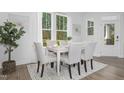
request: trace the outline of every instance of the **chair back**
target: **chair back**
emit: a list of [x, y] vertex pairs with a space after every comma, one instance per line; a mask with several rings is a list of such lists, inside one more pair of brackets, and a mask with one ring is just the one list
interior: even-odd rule
[[61, 40], [60, 42], [60, 46], [67, 46], [68, 44], [68, 42], [64, 40]]
[[47, 41], [47, 46], [55, 46], [57, 44], [56, 41], [52, 40], [48, 40], [50, 41]]
[[84, 52], [85, 50], [84, 54], [85, 52], [84, 56], [85, 60], [88, 60], [93, 58], [94, 53], [96, 45], [96, 42], [90, 42], [89, 45], [88, 43], [86, 47], [85, 45], [85, 49]]
[[37, 57], [37, 60], [41, 62], [41, 63], [45, 63], [46, 61], [45, 49], [43, 49], [43, 47], [41, 43], [36, 43], [35, 41], [34, 45], [35, 44], [36, 53]]
[[72, 64], [80, 62], [81, 58], [81, 44], [71, 43], [69, 49], [69, 56], [68, 54], [69, 58], [69, 64]]

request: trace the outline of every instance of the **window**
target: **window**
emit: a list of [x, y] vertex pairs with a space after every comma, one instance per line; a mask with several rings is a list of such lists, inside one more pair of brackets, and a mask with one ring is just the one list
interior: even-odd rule
[[105, 45], [114, 45], [115, 41], [115, 24], [104, 24], [104, 37]]
[[67, 17], [66, 16], [56, 15], [56, 29], [57, 33], [56, 34], [57, 40], [66, 40], [67, 38]]
[[88, 35], [94, 35], [94, 22], [92, 21], [88, 21]]
[[[61, 15], [60, 14], [54, 15], [53, 13], [49, 13], [43, 12], [42, 15], [42, 28], [43, 42], [43, 46], [47, 46], [47, 42], [49, 39], [50, 41], [52, 37], [55, 37], [50, 35], [54, 35], [54, 32], [56, 36], [56, 40], [67, 40], [67, 20], [68, 20], [67, 16]], [[54, 31], [55, 28], [56, 31]]]
[[42, 28], [43, 42], [43, 46], [46, 46], [47, 42], [46, 41], [51, 39], [51, 15], [52, 14], [43, 12], [42, 17]]

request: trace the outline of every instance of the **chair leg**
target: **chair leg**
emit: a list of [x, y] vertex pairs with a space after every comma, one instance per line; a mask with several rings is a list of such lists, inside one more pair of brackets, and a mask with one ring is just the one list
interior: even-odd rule
[[62, 60], [60, 63], [60, 73], [61, 71], [61, 67], [63, 64]]
[[54, 68], [54, 62], [51, 63], [51, 68]]
[[91, 59], [91, 68], [93, 71], [93, 59]]
[[56, 66], [56, 74], [57, 72], [57, 64]]
[[75, 67], [75, 64], [73, 64], [73, 67]]
[[59, 70], [61, 73], [61, 66], [60, 64]]
[[71, 69], [71, 65], [69, 65], [69, 70], [70, 78], [72, 79]]
[[44, 68], [44, 64], [42, 64], [41, 76], [42, 77], [43, 76]]
[[60, 65], [63, 65], [63, 62], [60, 62]]
[[37, 74], [39, 72], [40, 62], [41, 61], [38, 61], [37, 66]]
[[80, 61], [78, 64], [78, 73], [80, 76]]
[[83, 64], [83, 60], [81, 58], [81, 66]]
[[84, 64], [85, 72], [87, 72], [86, 60], [85, 62], [84, 60]]

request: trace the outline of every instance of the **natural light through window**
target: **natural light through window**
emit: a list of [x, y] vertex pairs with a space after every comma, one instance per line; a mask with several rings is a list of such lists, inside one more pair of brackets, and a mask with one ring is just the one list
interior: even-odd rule
[[66, 16], [56, 15], [56, 27], [57, 35], [56, 33], [57, 37], [57, 40], [66, 40], [67, 38], [67, 17]]
[[45, 13], [45, 11], [42, 15], [42, 28], [43, 42], [43, 46], [46, 46], [47, 39], [48, 40], [52, 39], [51, 38], [51, 14], [49, 13]]

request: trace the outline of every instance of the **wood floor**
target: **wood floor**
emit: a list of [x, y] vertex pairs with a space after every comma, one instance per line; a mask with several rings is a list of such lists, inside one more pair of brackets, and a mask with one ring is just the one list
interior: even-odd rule
[[[103, 63], [108, 64], [108, 66], [102, 69], [101, 70], [94, 73], [82, 79], [83, 80], [124, 80], [124, 59], [122, 59], [114, 57], [98, 57], [100, 58], [95, 57], [94, 59], [99, 62]], [[4, 76], [4, 75], [1, 74], [1, 69], [0, 72], [0, 80], [31, 80], [31, 78], [28, 72], [26, 65], [19, 65], [21, 66], [17, 66], [17, 71], [9, 75]]]
[[122, 59], [114, 57], [101, 57], [99, 58], [95, 58], [96, 61], [107, 64], [109, 65], [103, 69], [92, 74], [82, 79], [85, 80], [124, 80], [124, 59]]
[[17, 71], [13, 73], [8, 75], [2, 75], [2, 71], [0, 69], [0, 80], [31, 80], [31, 78], [27, 69], [27, 66], [25, 65], [19, 65], [21, 66], [17, 66], [16, 70]]

